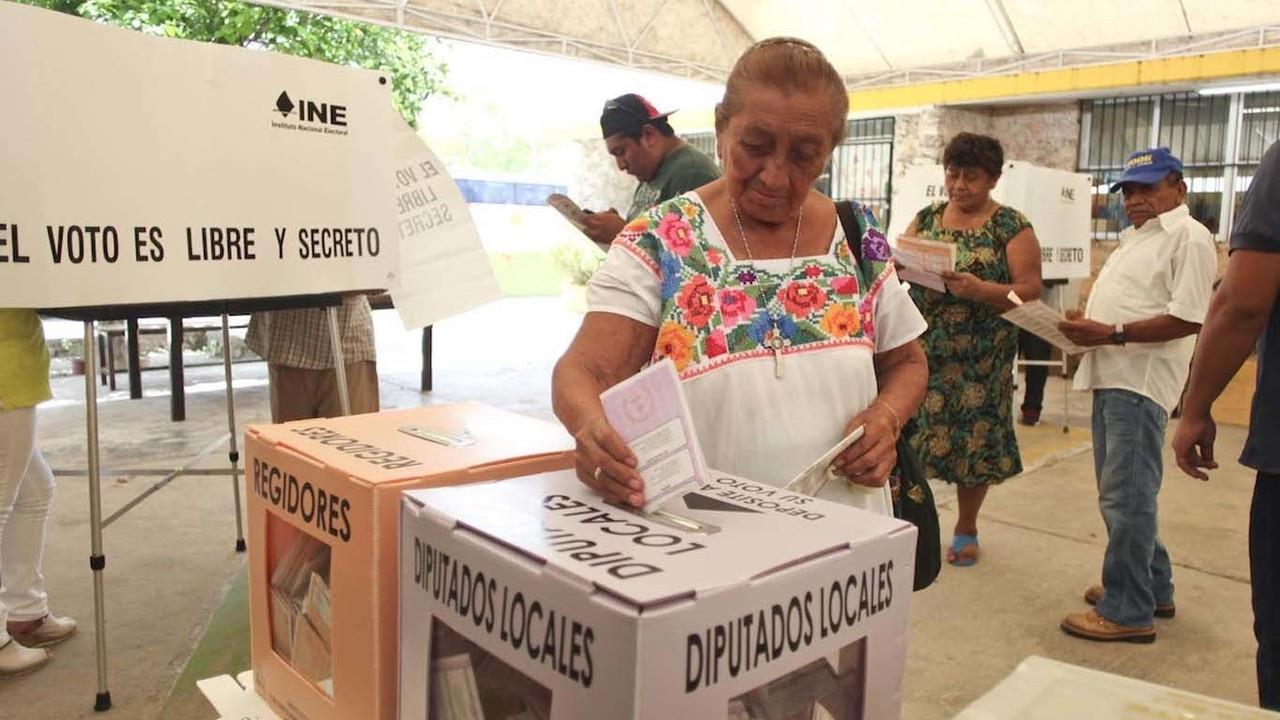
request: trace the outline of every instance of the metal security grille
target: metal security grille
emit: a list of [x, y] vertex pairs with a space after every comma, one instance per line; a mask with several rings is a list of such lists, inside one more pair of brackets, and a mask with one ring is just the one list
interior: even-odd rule
[[1188, 190], [1187, 204], [1193, 215], [1222, 241], [1228, 237], [1233, 218], [1263, 151], [1280, 136], [1280, 93], [1202, 95], [1195, 92], [1083, 101], [1079, 168], [1093, 175], [1093, 234], [1096, 239], [1114, 239], [1128, 223], [1119, 194], [1109, 194], [1109, 185], [1122, 174], [1124, 157], [1132, 151], [1154, 146], [1165, 146], [1182, 159]]
[[[853, 200], [872, 208], [883, 227], [887, 227], [889, 221], [893, 156], [894, 117], [856, 119], [848, 121], [845, 139], [834, 151], [824, 171], [815, 184], [818, 190], [837, 200]], [[715, 136], [713, 132], [682, 135], [684, 140], [715, 159]]]
[[1244, 95], [1241, 100], [1241, 112], [1237, 162], [1234, 181], [1234, 196], [1231, 207], [1233, 218], [1238, 210], [1264, 152], [1273, 144], [1280, 140], [1280, 91]]
[[850, 120], [845, 139], [835, 150], [825, 178], [829, 182], [825, 188], [819, 180], [819, 188], [835, 200], [853, 200], [873, 210], [882, 227], [887, 228], [890, 218], [891, 183], [893, 160], [894, 119], [890, 117]]
[[703, 132], [684, 135], [681, 137], [688, 143], [714, 160], [719, 164], [715, 146], [715, 132]]

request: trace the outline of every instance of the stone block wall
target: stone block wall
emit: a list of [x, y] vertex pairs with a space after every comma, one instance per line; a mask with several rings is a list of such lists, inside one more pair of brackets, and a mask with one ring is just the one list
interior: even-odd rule
[[1080, 110], [1077, 101], [1049, 104], [1008, 106], [934, 107], [895, 116], [894, 179], [899, 181], [908, 166], [923, 163], [940, 163], [945, 145], [955, 134], [964, 131], [990, 135], [999, 139], [1004, 147], [1006, 158], [1064, 170], [1076, 170], [1080, 127]]

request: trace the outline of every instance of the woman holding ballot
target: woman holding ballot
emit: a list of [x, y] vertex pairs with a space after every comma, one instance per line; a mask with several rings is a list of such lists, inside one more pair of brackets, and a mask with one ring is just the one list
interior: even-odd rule
[[577, 440], [577, 473], [583, 482], [632, 506], [642, 506], [646, 492], [633, 455], [604, 416], [599, 394], [653, 362], [670, 358], [680, 376], [704, 457], [711, 468], [781, 487], [860, 426], [865, 434], [831, 462], [834, 479], [822, 488], [820, 496], [886, 513], [892, 512], [885, 482], [896, 461], [895, 440], [923, 397], [928, 370], [916, 339], [926, 327], [888, 260], [888, 247], [869, 211], [856, 207], [848, 237], [863, 259], [856, 262], [832, 201], [812, 188], [845, 131], [849, 103], [841, 77], [817, 48], [801, 40], [774, 37], [751, 46], [736, 62], [716, 111], [717, 148], [724, 177], [652, 208], [624, 228], [588, 287], [588, 311], [578, 334], [554, 370], [553, 401], [557, 415]]
[[930, 370], [928, 389], [909, 442], [919, 454], [927, 476], [957, 485], [959, 513], [947, 559], [955, 566], [974, 565], [979, 555], [977, 518], [989, 487], [1023, 471], [1011, 413], [1013, 387], [1012, 364], [1017, 352], [1018, 330], [999, 315], [1015, 306], [1008, 296], [1011, 291], [1024, 301], [1037, 299], [1041, 292], [1040, 246], [1029, 221], [1019, 211], [996, 202], [989, 196], [1000, 177], [1005, 158], [998, 139], [962, 132], [949, 141], [943, 155], [947, 200], [919, 210], [905, 234], [956, 245], [956, 269], [942, 273], [946, 292], [913, 285], [910, 294], [930, 326], [922, 338]]
[[49, 652], [41, 648], [66, 640], [76, 629], [75, 620], [50, 615], [41, 569], [47, 520], [50, 513], [54, 488], [54, 477], [35, 444], [35, 405], [50, 398], [49, 358], [39, 317], [32, 310], [0, 310], [0, 559], [0, 677], [22, 674], [39, 668], [49, 660]]

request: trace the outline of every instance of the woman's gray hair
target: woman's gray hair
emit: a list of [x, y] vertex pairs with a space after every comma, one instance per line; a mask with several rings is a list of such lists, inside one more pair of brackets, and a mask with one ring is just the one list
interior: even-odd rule
[[837, 146], [843, 139], [847, 128], [848, 96], [843, 79], [819, 49], [807, 41], [789, 37], [774, 37], [757, 42], [745, 51], [736, 62], [728, 78], [723, 98], [715, 110], [716, 130], [721, 132], [733, 116], [742, 109], [743, 97], [747, 88], [756, 85], [770, 87], [786, 92], [826, 93], [830, 98], [832, 143]]

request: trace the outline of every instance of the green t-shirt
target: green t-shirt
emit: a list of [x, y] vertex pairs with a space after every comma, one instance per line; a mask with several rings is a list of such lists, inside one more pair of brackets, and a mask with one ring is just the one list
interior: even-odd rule
[[665, 156], [652, 180], [640, 183], [635, 192], [632, 205], [626, 217], [631, 221], [653, 206], [708, 183], [720, 177], [720, 170], [712, 159], [692, 146], [686, 144], [672, 151]]
[[[31, 407], [51, 397], [49, 378], [49, 357], [45, 343], [41, 321], [35, 312], [30, 310], [0, 310], [0, 410], [12, 410]], [[93, 373], [94, 368], [86, 368], [86, 372]]]

